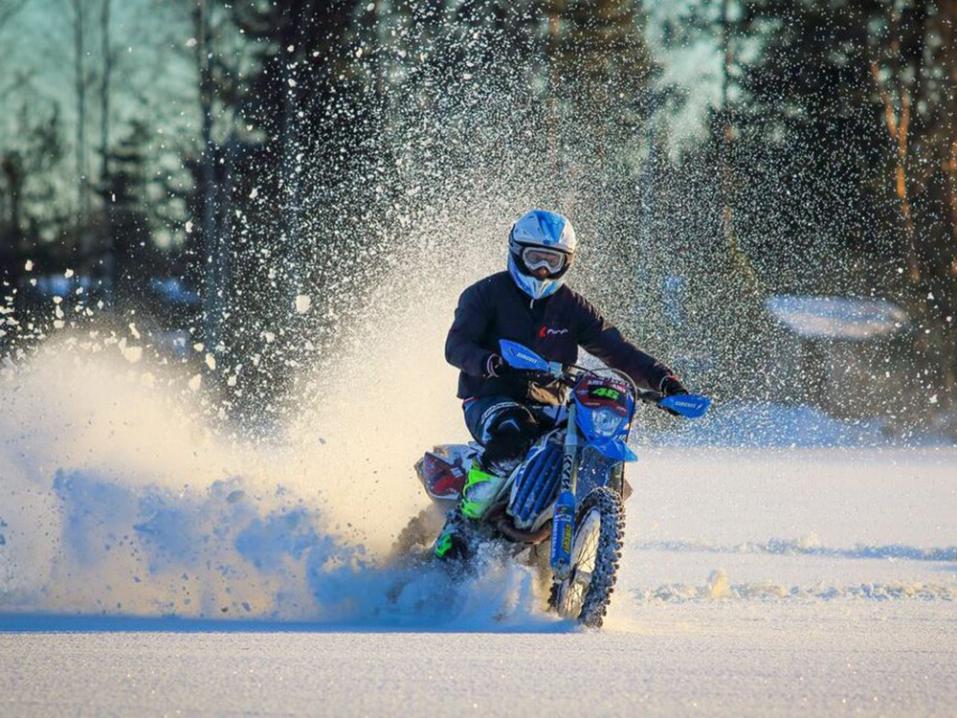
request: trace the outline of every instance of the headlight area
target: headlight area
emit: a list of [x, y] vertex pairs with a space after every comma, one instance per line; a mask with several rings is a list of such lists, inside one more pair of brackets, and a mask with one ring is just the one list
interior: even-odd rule
[[624, 419], [621, 415], [608, 408], [602, 408], [594, 410], [590, 413], [593, 427], [596, 435], [604, 438], [613, 437], [619, 429]]

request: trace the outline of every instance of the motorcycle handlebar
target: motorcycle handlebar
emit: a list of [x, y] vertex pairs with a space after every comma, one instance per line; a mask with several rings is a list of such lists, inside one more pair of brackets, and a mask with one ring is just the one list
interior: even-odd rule
[[577, 383], [578, 377], [567, 372], [557, 375], [553, 373], [532, 369], [524, 369], [510, 368], [509, 375], [522, 378], [530, 381], [548, 384], [558, 381], [568, 386], [572, 386]]
[[[515, 376], [520, 376], [530, 381], [537, 381], [547, 384], [557, 381], [572, 389], [581, 378], [582, 374], [594, 373], [591, 369], [577, 366], [573, 366], [559, 374], [532, 369], [525, 369], [511, 368], [510, 373]], [[666, 396], [662, 393], [652, 390], [643, 390], [635, 386], [635, 396], [637, 400], [657, 405]]]

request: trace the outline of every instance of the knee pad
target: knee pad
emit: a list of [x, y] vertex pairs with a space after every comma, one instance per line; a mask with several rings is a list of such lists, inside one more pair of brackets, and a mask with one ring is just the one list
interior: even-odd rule
[[484, 457], [488, 465], [514, 464], [522, 459], [539, 431], [539, 423], [527, 408], [519, 404], [515, 404], [503, 408], [490, 417], [486, 425], [486, 434], [488, 438], [485, 444]]
[[538, 429], [538, 422], [527, 407], [517, 403], [509, 403], [497, 406], [493, 406], [483, 419], [484, 431], [489, 439], [502, 436], [532, 434]]

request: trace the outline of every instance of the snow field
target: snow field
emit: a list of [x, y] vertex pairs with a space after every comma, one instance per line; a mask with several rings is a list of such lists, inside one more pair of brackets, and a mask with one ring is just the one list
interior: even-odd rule
[[474, 712], [503, 716], [544, 710], [603, 715], [953, 714], [957, 633], [957, 450], [945, 448], [713, 448], [696, 435], [695, 446], [640, 447], [641, 461], [631, 469], [625, 555], [606, 627], [600, 632], [582, 631], [543, 613], [534, 578], [527, 570], [490, 558], [483, 570], [462, 582], [435, 568], [382, 566], [391, 538], [425, 501], [409, 467], [423, 447], [463, 437], [458, 408], [448, 397], [449, 374], [418, 382], [413, 375], [442, 328], [397, 323], [408, 340], [409, 361], [378, 363], [361, 355], [362, 340], [316, 406], [304, 406], [273, 443], [231, 441], [208, 428], [183, 378], [140, 360], [51, 341], [33, 360], [2, 377], [0, 424], [0, 714], [226, 712], [412, 715]]
[[709, 603], [702, 605], [660, 605], [644, 609], [640, 621], [629, 629], [565, 634], [336, 631], [327, 632], [185, 633], [0, 634], [0, 714], [22, 716], [62, 712], [153, 715], [172, 714], [441, 715], [525, 715], [545, 711], [607, 716], [660, 715], [953, 715], [953, 683], [957, 677], [953, 615], [943, 616], [918, 603], [781, 605]]

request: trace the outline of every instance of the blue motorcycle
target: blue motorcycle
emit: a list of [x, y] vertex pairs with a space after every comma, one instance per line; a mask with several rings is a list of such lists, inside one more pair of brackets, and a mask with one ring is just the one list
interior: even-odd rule
[[[638, 459], [626, 443], [632, 427], [637, 400], [644, 400], [691, 419], [706, 413], [711, 400], [697, 394], [665, 397], [654, 392], [640, 391], [626, 374], [612, 369], [589, 369], [549, 362], [519, 343], [500, 340], [501, 355], [514, 371], [524, 373], [529, 380], [544, 384], [558, 381], [568, 387], [564, 404], [557, 409], [553, 427], [535, 442], [522, 462], [498, 486], [478, 529], [490, 540], [503, 539], [511, 543], [515, 556], [538, 568], [550, 588], [549, 607], [562, 616], [596, 628], [601, 625], [613, 591], [624, 539], [624, 501], [631, 491], [624, 477], [624, 464]], [[450, 507], [462, 501], [469, 467], [481, 454], [481, 446], [470, 444], [437, 446], [415, 465], [421, 482], [438, 507]], [[422, 532], [428, 516], [424, 511], [400, 536], [399, 543], [410, 543], [411, 536]]]

